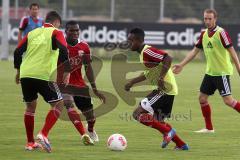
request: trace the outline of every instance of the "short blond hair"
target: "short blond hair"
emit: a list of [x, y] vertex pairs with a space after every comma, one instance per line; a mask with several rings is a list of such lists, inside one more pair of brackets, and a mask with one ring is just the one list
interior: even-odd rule
[[204, 13], [212, 13], [214, 16], [214, 18], [217, 18], [218, 14], [217, 16], [217, 11], [214, 9], [206, 9], [205, 8]]

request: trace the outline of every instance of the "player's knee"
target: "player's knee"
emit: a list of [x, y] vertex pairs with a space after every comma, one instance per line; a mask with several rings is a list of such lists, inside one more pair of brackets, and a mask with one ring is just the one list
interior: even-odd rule
[[86, 118], [87, 122], [88, 121], [96, 119], [96, 117], [92, 108], [84, 110], [81, 110], [83, 114]]
[[26, 112], [35, 113], [35, 108], [33, 107], [26, 107]]
[[132, 114], [133, 118], [136, 120], [138, 120], [140, 115], [140, 111], [139, 113], [138, 109], [134, 110], [134, 112]]
[[60, 100], [60, 101], [52, 103], [49, 104], [53, 107], [51, 108], [55, 108], [61, 112], [63, 110], [64, 106], [64, 104], [63, 100]]
[[224, 103], [229, 106], [232, 106], [233, 100], [231, 99], [224, 99]]
[[36, 103], [34, 102], [29, 102], [31, 103], [26, 103], [26, 111], [29, 112], [34, 113], [36, 109]]
[[74, 107], [73, 102], [74, 101], [68, 100], [64, 100], [64, 107], [65, 105], [66, 109], [73, 108]]
[[74, 108], [74, 106], [70, 105], [63, 104], [65, 105], [63, 106], [65, 106], [67, 110]]
[[139, 116], [136, 111], [136, 109], [132, 114], [133, 118], [136, 120], [138, 120], [138, 116]]
[[65, 106], [67, 110], [71, 108], [75, 108], [74, 107], [73, 105], [68, 103], [64, 103], [64, 107]]
[[84, 117], [86, 117], [87, 121], [92, 121], [96, 119], [96, 118], [95, 114], [88, 114]]
[[200, 95], [199, 98], [199, 103], [202, 104], [208, 103], [208, 100], [204, 97]]

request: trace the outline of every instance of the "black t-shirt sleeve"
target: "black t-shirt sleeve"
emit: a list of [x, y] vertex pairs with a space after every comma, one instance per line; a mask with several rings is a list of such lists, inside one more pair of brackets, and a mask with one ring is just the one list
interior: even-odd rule
[[22, 57], [23, 53], [27, 50], [27, 44], [28, 38], [27, 40], [27, 35], [26, 35], [19, 44], [17, 48], [15, 49], [14, 54], [14, 68], [19, 69], [22, 62]]

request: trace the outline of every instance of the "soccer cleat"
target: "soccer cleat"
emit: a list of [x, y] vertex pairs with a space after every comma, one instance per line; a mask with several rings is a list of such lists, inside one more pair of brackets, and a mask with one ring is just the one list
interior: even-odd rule
[[91, 132], [87, 131], [87, 132], [91, 139], [95, 142], [99, 142], [99, 139], [97, 134], [93, 129], [93, 132]]
[[94, 132], [89, 132], [88, 129], [88, 125], [86, 125], [87, 133], [94, 142], [99, 142], [99, 138], [95, 130], [92, 131]]
[[205, 128], [202, 129], [197, 131], [193, 131], [196, 133], [214, 133], [215, 132], [213, 128], [213, 130], [209, 130]]
[[181, 147], [176, 146], [174, 149], [177, 150], [186, 150], [184, 151], [189, 150], [189, 148], [188, 144], [185, 144]]
[[37, 135], [37, 141], [41, 144], [43, 149], [47, 151], [49, 153], [51, 153], [51, 145], [47, 137], [40, 133]]
[[83, 134], [85, 135], [82, 135], [81, 139], [84, 145], [94, 145], [94, 142], [93, 141], [88, 134]]
[[30, 151], [31, 151], [42, 148], [42, 145], [36, 142], [29, 142], [31, 143], [27, 143], [25, 147], [25, 150]]
[[171, 129], [166, 135], [164, 135], [162, 144], [162, 148], [166, 148], [167, 146], [175, 135], [176, 133], [175, 129]]

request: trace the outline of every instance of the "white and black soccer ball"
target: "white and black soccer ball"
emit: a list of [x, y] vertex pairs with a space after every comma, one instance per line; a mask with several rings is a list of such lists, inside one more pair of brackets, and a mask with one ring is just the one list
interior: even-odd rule
[[119, 134], [113, 134], [108, 138], [107, 142], [107, 146], [110, 150], [115, 151], [122, 151], [126, 149], [127, 145], [127, 141], [125, 137], [123, 135]]

